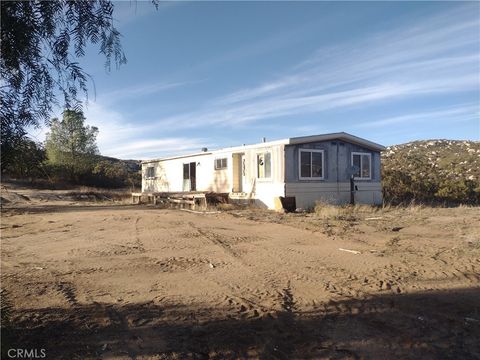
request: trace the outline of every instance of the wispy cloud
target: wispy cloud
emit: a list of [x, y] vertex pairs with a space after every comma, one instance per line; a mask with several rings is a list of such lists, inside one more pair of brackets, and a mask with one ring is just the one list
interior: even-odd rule
[[126, 100], [155, 94], [169, 90], [198, 83], [204, 80], [199, 80], [195, 81], [173, 82], [168, 82], [150, 83], [132, 86], [125, 87], [100, 94], [99, 95], [97, 100], [104, 102], [112, 103]]
[[447, 121], [450, 123], [479, 120], [480, 118], [480, 104], [466, 104], [464, 105], [444, 108], [431, 111], [418, 112], [371, 121], [366, 122], [356, 125], [357, 128], [375, 128], [384, 127], [397, 124], [428, 123], [437, 124]]
[[[176, 114], [155, 119], [135, 119], [125, 112], [118, 111], [116, 105], [127, 99], [145, 97], [165, 91], [180, 89], [193, 83], [177, 81], [145, 84], [123, 88], [100, 95], [96, 101], [90, 103], [85, 111], [88, 123], [99, 127], [98, 145], [103, 154], [117, 157], [146, 159], [184, 152], [194, 152], [207, 145], [212, 148], [211, 127], [228, 129], [247, 125], [262, 128], [278, 129], [276, 118], [287, 117], [295, 119], [307, 114], [319, 114], [318, 118], [332, 110], [358, 109], [363, 110], [374, 105], [392, 103], [411, 99], [430, 98], [446, 94], [454, 96], [466, 92], [480, 93], [479, 84], [480, 65], [479, 60], [480, 47], [478, 14], [469, 6], [461, 6], [456, 10], [395, 25], [388, 31], [367, 35], [362, 40], [350, 41], [321, 47], [310, 56], [297, 64], [289, 67], [283, 74], [219, 96], [204, 99], [203, 104], [193, 111], [180, 111]], [[385, 129], [389, 126], [396, 125], [445, 121], [469, 121], [479, 117], [477, 104], [470, 103], [414, 112], [410, 110], [398, 111], [395, 116], [379, 117], [357, 125], [358, 129]], [[196, 68], [205, 68], [240, 57], [246, 52], [251, 56], [259, 56], [270, 49], [283, 46], [283, 34], [273, 38], [271, 44], [264, 40], [249, 49], [243, 48], [220, 57], [212, 63], [199, 64]], [[326, 123], [319, 121], [314, 124], [295, 123], [289, 135], [300, 131], [309, 132], [328, 128]], [[200, 127], [192, 139], [186, 136], [182, 130]], [[294, 37], [287, 37], [287, 43], [292, 42]], [[298, 35], [310, 27], [299, 29]]]
[[182, 86], [188, 84], [185, 82], [175, 82], [173, 83], [167, 83], [147, 84], [143, 85], [124, 88], [112, 91], [105, 94], [106, 97], [122, 98], [129, 97], [134, 97], [143, 96], [171, 89], [177, 87]]
[[174, 153], [197, 152], [209, 142], [205, 139], [199, 138], [171, 137], [155, 137], [152, 133], [152, 127], [149, 125], [143, 125], [136, 122], [129, 121], [123, 114], [103, 105], [99, 103], [91, 102], [85, 110], [85, 114], [89, 125], [97, 126], [99, 130], [97, 141], [100, 152], [104, 155], [122, 158], [145, 159], [156, 158]]
[[204, 107], [194, 111], [160, 119], [159, 124], [186, 128], [213, 125], [232, 126], [290, 115], [314, 113], [340, 108], [344, 109], [353, 106], [367, 106], [375, 102], [399, 99], [478, 90], [479, 57], [479, 24], [476, 14], [468, 7], [462, 7], [455, 11], [434, 16], [429, 19], [422, 18], [418, 23], [410, 23], [379, 34], [375, 34], [358, 43], [346, 43], [322, 49], [282, 76], [254, 87], [239, 90], [211, 100]]
[[144, 139], [132, 141], [122, 147], [115, 153], [117, 157], [124, 158], [147, 159], [156, 158], [174, 153], [177, 154], [199, 152], [202, 148], [206, 146], [207, 142], [206, 139], [181, 137], [171, 137], [173, 138], [150, 139]]

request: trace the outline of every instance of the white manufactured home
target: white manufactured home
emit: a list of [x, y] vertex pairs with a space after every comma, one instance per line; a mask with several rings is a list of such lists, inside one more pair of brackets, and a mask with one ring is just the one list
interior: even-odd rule
[[380, 151], [385, 150], [382, 145], [342, 132], [337, 133], [289, 138], [280, 140], [220, 149], [212, 151], [205, 149], [198, 153], [145, 161], [142, 162], [142, 193], [210, 192], [227, 193], [232, 201], [248, 201], [262, 207], [272, 209], [277, 206], [278, 198], [294, 199], [296, 207], [306, 209], [313, 207], [317, 201], [339, 204], [348, 203], [351, 198], [351, 177], [354, 183], [354, 198], [356, 203], [375, 204], [382, 204], [382, 194], [380, 174]]

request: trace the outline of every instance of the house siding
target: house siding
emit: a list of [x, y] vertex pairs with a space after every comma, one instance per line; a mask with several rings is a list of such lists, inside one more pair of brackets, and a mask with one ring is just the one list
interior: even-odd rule
[[[355, 180], [356, 187], [355, 198], [356, 203], [375, 204], [382, 204], [380, 169], [380, 153], [345, 141], [333, 140], [328, 141], [291, 145], [285, 146], [285, 161], [286, 165], [285, 182], [285, 188], [286, 196], [295, 196], [297, 207], [306, 209], [314, 207], [317, 202], [322, 202], [338, 204], [348, 203], [350, 199], [350, 181], [348, 170], [351, 165], [351, 152], [362, 152], [371, 154], [371, 180]], [[301, 180], [299, 174], [299, 153], [300, 149], [324, 150], [324, 179]]]
[[[231, 168], [231, 159], [227, 159], [227, 169], [217, 170], [214, 169], [214, 159], [217, 157], [213, 154], [207, 154], [161, 161], [147, 162], [142, 165], [142, 192], [180, 192], [185, 191], [183, 175], [183, 164], [192, 162], [196, 162], [196, 191], [209, 191], [223, 193], [228, 193], [231, 188], [231, 179], [227, 173]], [[146, 169], [152, 166], [155, 168], [155, 176], [152, 180], [146, 177]]]
[[[249, 203], [254, 202], [258, 207], [275, 209], [275, 197], [284, 196], [295, 197], [297, 207], [306, 209], [314, 207], [317, 201], [339, 204], [348, 203], [350, 199], [350, 184], [348, 170], [351, 165], [351, 152], [363, 152], [371, 154], [371, 178], [367, 180], [355, 180], [356, 189], [355, 198], [356, 203], [382, 204], [382, 197], [380, 173], [380, 153], [363, 146], [339, 138], [298, 144], [287, 143], [291, 140], [283, 140], [224, 149], [182, 157], [147, 161], [142, 164], [142, 192], [178, 192], [187, 191], [183, 176], [183, 163], [196, 162], [196, 190], [229, 193], [231, 199]], [[299, 179], [299, 149], [309, 149], [322, 150], [324, 155], [323, 172], [323, 179]], [[257, 153], [271, 152], [271, 177], [267, 179], [257, 178]], [[218, 158], [227, 158], [227, 169], [214, 170], [214, 161]], [[239, 175], [242, 171], [240, 160], [240, 153], [245, 157], [245, 173], [244, 180], [241, 184]], [[148, 166], [155, 166], [155, 178], [146, 178]]]
[[[351, 152], [362, 152], [371, 154], [372, 158], [372, 175], [370, 180], [358, 180], [361, 181], [380, 182], [380, 153], [364, 148], [360, 146], [343, 141], [325, 141], [325, 142], [290, 145], [285, 145], [285, 163], [287, 164], [285, 178], [285, 182], [315, 182], [319, 181], [326, 182], [349, 182], [349, 176], [347, 171], [351, 164]], [[324, 180], [300, 180], [299, 173], [299, 149], [312, 149], [324, 151]], [[337, 164], [337, 145], [338, 147], [338, 167]]]
[[[260, 207], [269, 208], [274, 208], [274, 198], [285, 195], [284, 188], [284, 158], [283, 145], [262, 145], [231, 150], [226, 149], [196, 156], [146, 162], [142, 163], [142, 192], [185, 192], [183, 178], [183, 163], [196, 162], [196, 191], [209, 191], [223, 193], [231, 193], [234, 187], [235, 179], [234, 173], [238, 173], [238, 164], [234, 163], [233, 154], [243, 153], [245, 157], [245, 186], [239, 199], [250, 200]], [[271, 157], [271, 177], [267, 179], [257, 179], [257, 154], [270, 151]], [[227, 158], [227, 169], [214, 170], [214, 161], [218, 158]], [[146, 178], [147, 168], [152, 166], [155, 168], [155, 178]]]

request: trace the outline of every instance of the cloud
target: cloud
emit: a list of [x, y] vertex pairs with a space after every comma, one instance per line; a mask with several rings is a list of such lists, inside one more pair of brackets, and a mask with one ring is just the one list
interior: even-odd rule
[[165, 126], [174, 124], [178, 128], [206, 127], [212, 125], [231, 127], [248, 123], [254, 123], [278, 117], [321, 112], [328, 110], [371, 105], [381, 101], [393, 101], [421, 96], [426, 97], [457, 92], [478, 91], [478, 74], [480, 70], [478, 59], [480, 43], [477, 34], [480, 29], [477, 17], [470, 7], [461, 7], [456, 10], [426, 18], [419, 19], [417, 23], [409, 23], [369, 37], [359, 42], [349, 42], [319, 49], [309, 58], [290, 69], [294, 69], [277, 78], [250, 88], [240, 89], [224, 96], [212, 99], [197, 110], [160, 119], [158, 124]]
[[428, 111], [413, 113], [366, 122], [356, 125], [357, 128], [379, 128], [398, 124], [417, 123], [424, 123], [437, 124], [443, 122], [447, 122], [451, 123], [458, 122], [477, 120], [480, 118], [480, 104], [466, 104], [463, 105], [441, 109], [437, 109], [432, 111]]
[[143, 139], [130, 142], [121, 147], [116, 153], [116, 156], [123, 158], [132, 158], [145, 160], [148, 159], [156, 158], [170, 154], [178, 155], [184, 153], [189, 153], [200, 152], [202, 148], [206, 146], [207, 141], [204, 139], [195, 138], [177, 137], [167, 138], [153, 139]]
[[122, 101], [128, 99], [142, 97], [150, 95], [180, 87], [189, 85], [203, 81], [199, 80], [197, 81], [171, 82], [164, 82], [145, 84], [138, 85], [126, 87], [101, 94], [98, 98], [97, 101], [112, 103]]
[[[392, 26], [391, 30], [369, 35], [362, 40], [350, 41], [321, 47], [305, 60], [289, 68], [282, 74], [247, 88], [240, 88], [225, 95], [207, 99], [195, 110], [158, 118], [147, 123], [135, 121], [126, 113], [118, 111], [116, 105], [121, 101], [133, 97], [138, 98], [188, 85], [193, 82], [164, 82], [138, 85], [113, 91], [100, 96], [96, 102], [90, 102], [85, 111], [88, 123], [99, 127], [98, 145], [102, 154], [125, 158], [153, 158], [181, 152], [195, 152], [207, 144], [211, 148], [211, 128], [233, 128], [242, 126], [278, 128], [274, 119], [287, 116], [293, 119], [305, 114], [323, 114], [329, 111], [368, 107], [382, 103], [422, 97], [428, 99], [440, 95], [470, 92], [479, 93], [478, 75], [480, 71], [478, 57], [480, 46], [478, 35], [480, 28], [476, 13], [470, 6], [461, 6], [456, 10]], [[479, 113], [474, 103], [404, 114], [370, 121], [357, 126], [361, 128], [385, 128], [390, 125], [411, 123], [471, 119]], [[193, 138], [178, 134], [181, 129], [202, 128], [206, 135], [197, 135]], [[311, 128], [302, 123], [294, 124], [294, 132], [300, 129], [326, 129], [325, 123], [318, 122]], [[260, 41], [261, 46], [253, 46], [250, 54], [257, 55], [264, 51], [263, 44], [268, 50], [267, 42]], [[230, 61], [243, 52], [226, 53], [219, 61]], [[282, 46], [280, 36], [273, 41], [273, 48]]]
[[156, 158], [168, 155], [186, 152], [196, 152], [207, 145], [207, 140], [199, 138], [174, 137], [156, 136], [154, 130], [158, 131], [158, 127], [150, 125], [140, 124], [129, 120], [121, 113], [99, 103], [91, 102], [84, 112], [88, 124], [99, 128], [99, 133], [97, 137], [97, 143], [101, 154], [103, 155], [121, 158], [144, 159]]

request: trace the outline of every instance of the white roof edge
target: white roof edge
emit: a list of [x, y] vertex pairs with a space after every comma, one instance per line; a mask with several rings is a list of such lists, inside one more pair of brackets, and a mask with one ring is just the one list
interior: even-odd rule
[[339, 133], [334, 133], [315, 135], [296, 137], [253, 144], [222, 148], [215, 150], [168, 157], [146, 160], [144, 160], [140, 163], [144, 164], [177, 159], [206, 155], [210, 155], [218, 153], [236, 151], [240, 151], [245, 149], [260, 148], [267, 146], [278, 145], [289, 145], [300, 144], [319, 141], [325, 141], [337, 139], [343, 140], [357, 144], [369, 149], [377, 151], [382, 151], [386, 149], [384, 146], [356, 136], [343, 132], [337, 132]]
[[167, 160], [171, 160], [183, 158], [200, 156], [204, 155], [208, 155], [212, 154], [212, 151], [208, 151], [206, 152], [192, 153], [183, 155], [179, 155], [175, 156], [161, 158], [146, 160], [142, 160], [141, 163], [144, 164], [162, 161]]
[[194, 153], [182, 155], [161, 158], [146, 160], [141, 161], [142, 164], [157, 162], [168, 160], [171, 160], [205, 155], [220, 154], [224, 152], [240, 151], [242, 150], [256, 148], [261, 148], [267, 146], [279, 145], [284, 144], [288, 144], [290, 139], [282, 139], [280, 140], [276, 140], [272, 141], [253, 144], [222, 148], [205, 152]]
[[337, 139], [344, 140], [352, 143], [357, 144], [372, 150], [378, 151], [382, 151], [386, 149], [384, 146], [356, 136], [349, 134], [345, 132], [337, 132], [339, 133], [334, 133], [315, 135], [298, 137], [290, 138], [289, 144], [299, 144], [320, 141], [325, 141]]

